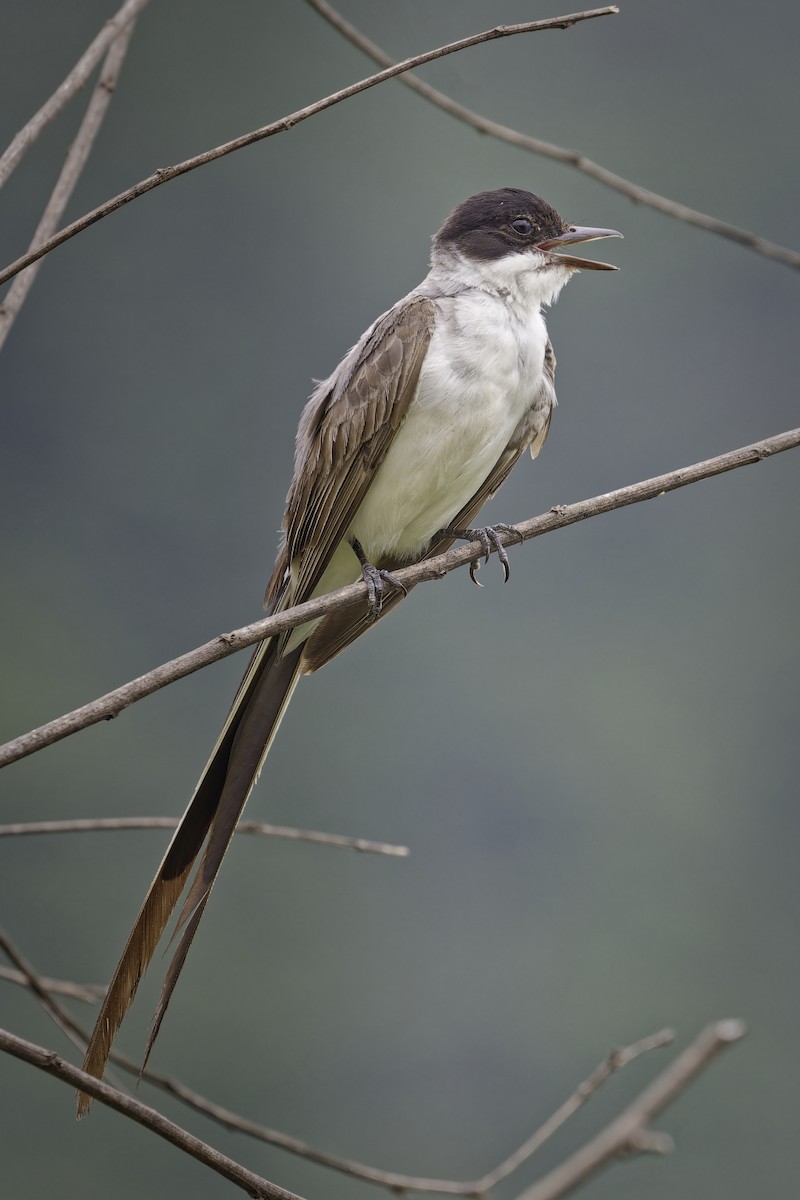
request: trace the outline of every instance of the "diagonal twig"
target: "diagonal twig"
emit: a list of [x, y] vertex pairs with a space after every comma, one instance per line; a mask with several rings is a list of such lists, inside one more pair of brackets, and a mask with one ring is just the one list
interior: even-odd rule
[[297, 1195], [284, 1189], [251, 1171], [215, 1149], [140, 1101], [87, 1074], [61, 1058], [53, 1051], [20, 1038], [5, 1030], [0, 1030], [0, 1050], [32, 1065], [74, 1088], [89, 1094], [102, 1103], [137, 1122], [171, 1143], [241, 1188], [251, 1196], [267, 1200], [302, 1200]]
[[[461, 104], [417, 77], [406, 73], [399, 81], [451, 115], [478, 131], [539, 155], [568, 165], [639, 204], [648, 206], [666, 215], [746, 246], [766, 257], [800, 269], [800, 253], [644, 188], [596, 163], [580, 153], [523, 133], [491, 120]], [[326, 0], [306, 0], [314, 10], [375, 62], [388, 67], [394, 60], [344, 17]]]
[[[34, 969], [4, 930], [0, 929], [0, 949], [23, 977], [24, 983], [36, 997], [48, 1015], [67, 1038], [80, 1052], [84, 1053], [88, 1038], [87, 1033], [63, 1006], [52, 996], [43, 979]], [[116, 1078], [112, 1077], [112, 1083], [117, 1084]]]
[[353, 84], [278, 120], [173, 166], [160, 169], [75, 221], [0, 271], [0, 285], [12, 278], [22, 270], [94, 223], [155, 188], [195, 169], [268, 137], [287, 131], [301, 122], [334, 105], [400, 74], [450, 54], [490, 41], [520, 34], [567, 28], [580, 22], [598, 17], [618, 14], [618, 8], [614, 5], [542, 20], [511, 25], [500, 25], [407, 59]]
[[[5, 766], [94, 724], [115, 717], [128, 706], [166, 686], [261, 639], [344, 608], [365, 602], [367, 591], [365, 583], [358, 582], [220, 636], [156, 668], [85, 705], [0, 745], [0, 767]], [[662, 494], [762, 460], [800, 445], [800, 427], [715, 457], [577, 503], [556, 506], [548, 512], [519, 523], [500, 535], [499, 540], [504, 546], [528, 540], [602, 514], [658, 497]], [[476, 541], [456, 546], [444, 553], [393, 573], [408, 587], [441, 578], [454, 569], [468, 565], [478, 557], [482, 545]]]
[[[158, 829], [175, 829], [179, 819], [168, 817], [125, 817], [121, 818], [106, 818], [51, 820], [0, 825], [0, 838], [5, 837], [82, 832]], [[360, 852], [407, 858], [410, 852], [408, 847], [400, 845], [332, 833], [301, 829], [248, 820], [239, 822], [236, 832], [293, 840], [353, 849]]]
[[[110, 1055], [110, 1061], [136, 1077], [137, 1081], [143, 1079], [227, 1128], [239, 1131], [313, 1161], [343, 1170], [358, 1170], [361, 1165], [320, 1152], [291, 1136], [247, 1120], [207, 1099], [177, 1080], [153, 1071], [115, 1049]], [[32, 992], [52, 1018], [83, 1054], [90, 1035], [49, 992], [45, 979], [37, 973], [4, 931], [0, 930], [0, 947], [10, 960], [17, 965], [20, 982]], [[364, 1166], [363, 1171], [370, 1172], [370, 1168]]]
[[0, 949], [13, 964], [15, 969], [0, 968], [0, 975], [9, 981], [30, 989], [48, 1013], [68, 1036], [74, 1033], [79, 1050], [83, 1048], [88, 1035], [74, 1020], [69, 1012], [55, 999], [51, 993], [61, 994], [93, 1003], [106, 992], [105, 987], [89, 986], [49, 979], [38, 974], [6, 932], [0, 928]]
[[149, 0], [126, 0], [116, 15], [106, 23], [62, 83], [49, 99], [16, 135], [0, 159], [0, 189], [5, 183], [24, 155], [46, 126], [55, 118], [76, 92], [84, 86], [92, 72], [117, 36], [144, 8]]
[[[113, 95], [135, 25], [135, 20], [131, 20], [112, 43], [104, 62], [80, 128], [69, 150], [54, 189], [34, 234], [30, 248], [34, 249], [53, 233], [59, 222], [88, 158]], [[17, 276], [0, 307], [0, 349], [4, 343], [12, 325], [33, 284], [42, 263], [40, 259]]]
[[50, 1017], [79, 1050], [84, 1049], [83, 1032], [67, 1011], [51, 997], [43, 980], [34, 970], [8, 936], [4, 930], [0, 929], [0, 949], [14, 966], [25, 978], [26, 984], [33, 992]]
[[[382, 1183], [384, 1172], [315, 1148], [293, 1136], [250, 1120], [219, 1105], [172, 1077], [163, 1075], [137, 1062], [118, 1050], [111, 1050], [110, 1061], [115, 1065], [178, 1099], [189, 1107], [229, 1129], [240, 1132], [314, 1162], [372, 1182]], [[50, 1016], [83, 1054], [90, 1035], [53, 996], [45, 978], [39, 975], [4, 931], [0, 930], [0, 948], [17, 967], [17, 978], [10, 980], [28, 988], [36, 997]]]

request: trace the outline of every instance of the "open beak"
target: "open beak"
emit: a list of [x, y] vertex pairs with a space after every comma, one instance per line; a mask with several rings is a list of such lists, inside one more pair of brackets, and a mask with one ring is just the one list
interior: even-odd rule
[[607, 270], [618, 270], [616, 266], [601, 262], [576, 257], [558, 252], [562, 247], [604, 238], [614, 237], [621, 238], [622, 234], [615, 230], [574, 226], [570, 226], [560, 235], [537, 244], [538, 249], [544, 251], [557, 251], [553, 256], [554, 262], [580, 269]]

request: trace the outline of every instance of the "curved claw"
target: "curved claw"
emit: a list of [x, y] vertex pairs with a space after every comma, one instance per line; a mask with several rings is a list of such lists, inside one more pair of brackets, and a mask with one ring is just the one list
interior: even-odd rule
[[[488, 560], [493, 548], [496, 552], [503, 571], [504, 583], [509, 581], [510, 573], [510, 564], [506, 549], [500, 537], [500, 533], [513, 534], [519, 541], [523, 540], [513, 526], [503, 523], [478, 528], [456, 529], [449, 528], [439, 531], [435, 537], [444, 536], [479, 542], [486, 563]], [[473, 582], [479, 586], [484, 586], [475, 578], [475, 573], [480, 565], [479, 559], [474, 559], [470, 564], [470, 576]]]

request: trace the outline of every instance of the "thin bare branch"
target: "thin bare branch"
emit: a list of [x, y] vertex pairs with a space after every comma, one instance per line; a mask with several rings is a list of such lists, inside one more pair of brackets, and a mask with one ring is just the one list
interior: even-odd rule
[[76, 1089], [89, 1094], [102, 1103], [142, 1125], [177, 1147], [259, 1200], [302, 1200], [298, 1196], [261, 1177], [202, 1141], [155, 1110], [75, 1067], [61, 1058], [53, 1051], [15, 1036], [6, 1030], [0, 1030], [0, 1050], [32, 1065]]
[[593, 1139], [546, 1176], [518, 1196], [517, 1200], [555, 1200], [570, 1193], [584, 1180], [618, 1155], [628, 1152], [663, 1152], [671, 1147], [671, 1139], [649, 1129], [650, 1122], [685, 1089], [690, 1082], [723, 1050], [739, 1041], [746, 1034], [746, 1027], [741, 1020], [729, 1019], [710, 1024], [623, 1112]]
[[126, 0], [115, 16], [106, 23], [59, 87], [42, 107], [16, 135], [0, 159], [0, 189], [5, 183], [24, 155], [46, 126], [55, 118], [76, 92], [84, 86], [92, 72], [122, 30], [131, 23], [147, 4], [149, 0]]
[[[530, 1157], [615, 1073], [640, 1055], [671, 1043], [675, 1034], [668, 1028], [611, 1053], [565, 1102], [518, 1150], [478, 1180], [464, 1182], [413, 1176], [382, 1170], [318, 1150], [285, 1133], [257, 1124], [210, 1101], [178, 1081], [148, 1070], [142, 1072], [139, 1064], [118, 1052], [111, 1052], [114, 1064], [148, 1081], [221, 1124], [348, 1175], [396, 1191], [412, 1191], [472, 1197], [484, 1196]], [[589, 1143], [518, 1200], [553, 1200], [569, 1191], [615, 1155], [627, 1151], [667, 1153], [673, 1146], [669, 1136], [649, 1128], [649, 1123], [725, 1045], [740, 1039], [746, 1030], [742, 1022], [728, 1020], [709, 1026], [628, 1108]], [[7, 936], [0, 930], [0, 947], [18, 968], [26, 983], [63, 1031], [80, 1047], [87, 1041], [87, 1033], [47, 991], [45, 983]], [[536, 1188], [551, 1188], [539, 1194]]]
[[[143, 1070], [141, 1064], [118, 1051], [111, 1051], [110, 1060], [134, 1076], [138, 1081], [142, 1079], [183, 1101], [190, 1107], [225, 1126], [258, 1136], [264, 1141], [313, 1159], [317, 1157], [312, 1148], [278, 1131], [258, 1126], [223, 1109], [188, 1088], [179, 1081], [147, 1069]], [[50, 993], [46, 979], [37, 973], [4, 931], [0, 930], [0, 947], [11, 960], [18, 965], [15, 982], [19, 982], [33, 993], [51, 1017], [70, 1040], [83, 1054], [90, 1035]], [[117, 1080], [112, 1080], [118, 1091], [128, 1094]]]
[[588, 1101], [610, 1076], [626, 1066], [642, 1054], [671, 1044], [676, 1036], [672, 1029], [666, 1028], [631, 1045], [612, 1051], [587, 1079], [581, 1083], [560, 1108], [513, 1153], [495, 1168], [475, 1183], [476, 1192], [481, 1195], [488, 1193], [501, 1181], [517, 1170], [520, 1165], [538, 1151], [544, 1143], [552, 1137], [563, 1124]]
[[[70, 1012], [56, 999], [45, 978], [38, 973], [4, 930], [0, 930], [0, 948], [14, 965], [21, 978], [22, 985], [29, 989], [58, 1027], [79, 1051], [83, 1054], [89, 1039], [89, 1033], [72, 1016]], [[110, 1081], [116, 1088], [121, 1086], [115, 1075], [110, 1075]], [[101, 988], [96, 990], [101, 997], [105, 992], [106, 988]], [[127, 1063], [123, 1062], [123, 1068], [130, 1069]]]
[[[310, 1160], [351, 1174], [361, 1172], [370, 1179], [371, 1168], [319, 1151], [290, 1135], [253, 1122], [218, 1105], [189, 1088], [180, 1081], [147, 1068], [118, 1050], [112, 1050], [109, 1060], [135, 1077], [138, 1081], [142, 1079], [163, 1091], [172, 1095], [196, 1111], [231, 1129], [236, 1130]], [[50, 993], [45, 978], [39, 975], [4, 931], [0, 930], [0, 947], [17, 967], [15, 982], [19, 982], [33, 993], [58, 1026], [83, 1053], [90, 1035]], [[115, 1082], [118, 1090], [125, 1091]]]
[[[178, 824], [178, 819], [167, 817], [127, 817], [119, 818], [78, 819], [41, 821], [0, 825], [0, 838], [5, 837], [51, 834], [156, 829], [175, 829]], [[352, 849], [360, 852], [407, 858], [410, 852], [408, 847], [344, 835], [287, 827], [257, 821], [241, 821], [237, 827], [236, 833], [252, 834]]]
[[87, 1041], [86, 1033], [65, 1008], [51, 996], [42, 979], [5, 932], [0, 928], [0, 949], [24, 978], [27, 987], [31, 990], [47, 1013], [56, 1025], [80, 1052], [84, 1052]]
[[[413, 75], [405, 74], [399, 81], [432, 103], [476, 130], [536, 154], [568, 165], [637, 203], [648, 206], [669, 216], [744, 245], [767, 257], [798, 269], [800, 265], [800, 253], [767, 240], [750, 232], [657, 194], [614, 173], [577, 152], [520, 132], [493, 121], [461, 104]], [[311, 7], [372, 60], [384, 66], [390, 66], [394, 60], [325, 0], [307, 0]]]
[[[359, 1162], [321, 1151], [283, 1133], [261, 1126], [206, 1100], [176, 1081], [163, 1081], [172, 1085], [164, 1088], [227, 1127], [250, 1135], [324, 1166], [395, 1192], [419, 1192], [466, 1197], [484, 1197], [495, 1183], [505, 1178], [541, 1146], [578, 1108], [582, 1106], [614, 1072], [621, 1069], [641, 1054], [668, 1044], [675, 1037], [671, 1030], [663, 1030], [632, 1045], [615, 1051], [581, 1084], [571, 1098], [513, 1155], [480, 1179], [463, 1181], [416, 1176], [374, 1168]], [[153, 1083], [153, 1076], [148, 1071], [146, 1078]]]
[[[105, 994], [106, 988], [102, 985], [84, 985], [69, 981], [40, 976], [39, 980], [43, 988], [50, 994], [61, 995], [87, 1003], [93, 1004]], [[19, 969], [0, 966], [0, 980], [4, 980], [19, 986], [30, 988], [31, 984], [29, 975]]]
[[[575, 1091], [548, 1121], [511, 1156], [480, 1179], [472, 1181], [445, 1180], [385, 1171], [319, 1150], [291, 1136], [252, 1121], [209, 1101], [179, 1081], [146, 1069], [143, 1078], [231, 1130], [238, 1131], [319, 1164], [396, 1192], [407, 1191], [470, 1197], [486, 1196], [488, 1189], [509, 1175], [534, 1153], [615, 1072], [641, 1054], [670, 1043], [673, 1032], [665, 1030], [612, 1053]], [[539, 1183], [558, 1188], [541, 1194], [528, 1191], [519, 1200], [553, 1200], [575, 1187], [581, 1179], [604, 1164], [612, 1156], [624, 1151], [665, 1152], [671, 1148], [671, 1138], [648, 1128], [648, 1121], [677, 1095], [722, 1046], [740, 1038], [745, 1031], [741, 1022], [728, 1021], [712, 1026], [646, 1089], [627, 1110], [564, 1165], [575, 1164], [566, 1176], [554, 1171]], [[123, 1103], [128, 1098], [121, 1090], [102, 1085], [120, 1102], [110, 1105], [138, 1120], [134, 1109], [140, 1109], [162, 1120], [158, 1114], [132, 1100], [133, 1109]], [[139, 1064], [116, 1051], [111, 1055], [115, 1064], [138, 1076]], [[25, 963], [26, 982], [42, 1000], [40, 979]], [[45, 1007], [66, 1017], [80, 1037], [86, 1033], [50, 998]], [[83, 1089], [83, 1073], [71, 1067], [72, 1077], [58, 1075]], [[0, 1030], [0, 1049], [15, 1050], [6, 1044]], [[104, 1095], [97, 1090], [95, 1096], [103, 1101]], [[33, 1061], [28, 1055], [18, 1054], [27, 1061]], [[141, 1121], [153, 1129], [151, 1121]]]
[[150, 191], [188, 172], [268, 137], [287, 131], [299, 123], [357, 94], [416, 67], [470, 47], [500, 38], [555, 29], [565, 29], [583, 21], [618, 13], [618, 8], [614, 5], [543, 20], [512, 25], [500, 25], [407, 59], [345, 88], [278, 120], [168, 168], [162, 168], [70, 224], [0, 272], [0, 285], [10, 279], [20, 271], [99, 220]]
[[[113, 95], [136, 22], [131, 20], [111, 45], [79, 130], [69, 150], [59, 177], [32, 239], [30, 249], [34, 249], [54, 232], [87, 161]], [[42, 264], [41, 259], [17, 276], [0, 307], [0, 350], [3, 345], [13, 323], [33, 284]]]
[[[209, 1100], [172, 1077], [162, 1075], [149, 1068], [142, 1069], [141, 1064], [117, 1050], [112, 1050], [110, 1060], [115, 1065], [180, 1100], [191, 1108], [230, 1129], [235, 1130], [319, 1164], [370, 1182], [394, 1188], [398, 1180], [412, 1188], [415, 1183], [423, 1185], [420, 1190], [431, 1190], [425, 1185], [440, 1181], [421, 1180], [372, 1168], [364, 1164], [319, 1150], [290, 1135], [254, 1122]], [[17, 966], [20, 980], [36, 997], [66, 1035], [83, 1051], [90, 1035], [48, 992], [44, 978], [38, 974], [6, 934], [0, 930], [0, 947]], [[441, 1181], [445, 1191], [461, 1194], [462, 1185]]]
[[[365, 600], [367, 592], [365, 583], [358, 582], [218, 637], [160, 666], [81, 707], [0, 745], [0, 767], [5, 766], [94, 724], [117, 716], [127, 707], [159, 689], [268, 636]], [[550, 511], [515, 525], [499, 539], [505, 546], [532, 539], [587, 519], [658, 497], [662, 494], [762, 460], [800, 445], [800, 427], [718, 456], [575, 504], [554, 506]], [[480, 542], [470, 542], [453, 547], [445, 553], [393, 573], [408, 587], [445, 576], [450, 571], [469, 564], [480, 554]]]
[[[485, 1196], [491, 1188], [518, 1168], [599, 1089], [608, 1078], [641, 1054], [670, 1043], [675, 1035], [668, 1028], [611, 1053], [560, 1108], [514, 1153], [480, 1179], [466, 1182], [414, 1176], [379, 1169], [317, 1149], [292, 1136], [259, 1124], [220, 1106], [188, 1088], [182, 1082], [141, 1067], [137, 1062], [117, 1051], [112, 1052], [111, 1058], [115, 1065], [171, 1094], [197, 1111], [229, 1128], [276, 1146], [296, 1155], [351, 1176], [396, 1191], [410, 1191], [472, 1197]], [[23, 981], [73, 1043], [82, 1049], [88, 1040], [88, 1034], [47, 990], [45, 982], [4, 932], [0, 931], [0, 947], [18, 968]], [[633, 1133], [644, 1149], [644, 1137], [654, 1138], [644, 1126]]]

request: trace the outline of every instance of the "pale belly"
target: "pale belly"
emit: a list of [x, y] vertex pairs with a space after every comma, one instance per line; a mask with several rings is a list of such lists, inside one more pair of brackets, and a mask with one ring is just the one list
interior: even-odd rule
[[[523, 325], [505, 319], [493, 325], [482, 306], [473, 316], [461, 306], [459, 313], [460, 326], [471, 334], [457, 375], [434, 335], [415, 397], [348, 530], [313, 594], [317, 597], [359, 579], [362, 570], [349, 542], [357, 538], [369, 562], [379, 562], [387, 556], [413, 561], [422, 553], [435, 533], [448, 525], [479, 489], [509, 443], [519, 423], [539, 393], [547, 335], [545, 325], [538, 312]], [[289, 644], [290, 649], [308, 637], [318, 621], [295, 629]]]
[[510, 439], [518, 421], [508, 420], [500, 405], [487, 405], [486, 416], [494, 415], [494, 422], [464, 421], [457, 416], [419, 408], [411, 412], [397, 435], [351, 526], [350, 536], [357, 538], [369, 558], [376, 559], [388, 553], [413, 558], [425, 547], [437, 530], [444, 528], [472, 497], [489, 474]]
[[497, 462], [538, 391], [546, 341], [545, 324], [541, 321], [523, 330], [508, 325], [494, 330], [483, 329], [471, 340], [458, 375], [435, 341], [431, 345], [417, 394], [349, 529], [349, 536], [357, 538], [369, 558], [374, 561], [386, 554], [412, 559], [418, 556], [436, 531], [447, 526], [475, 494]]

